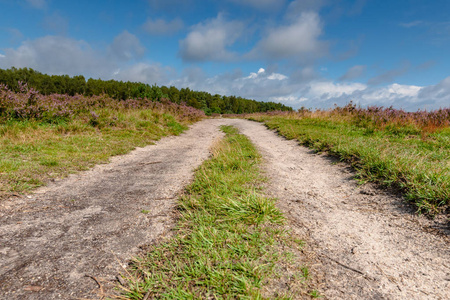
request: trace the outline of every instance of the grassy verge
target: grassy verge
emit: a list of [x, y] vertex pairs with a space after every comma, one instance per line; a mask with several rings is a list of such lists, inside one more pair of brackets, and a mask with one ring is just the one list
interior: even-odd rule
[[314, 297], [318, 296], [318, 292], [307, 288], [308, 269], [299, 262], [299, 252], [302, 242], [293, 238], [283, 228], [283, 216], [275, 206], [274, 200], [264, 197], [261, 192], [261, 185], [264, 180], [259, 171], [258, 165], [260, 156], [247, 138], [239, 134], [234, 127], [223, 126], [227, 136], [213, 147], [213, 157], [207, 161], [197, 170], [194, 181], [187, 189], [186, 195], [181, 198], [179, 204], [180, 217], [176, 233], [170, 240], [155, 246], [151, 246], [149, 251], [138, 258], [132, 263], [128, 274], [129, 286], [124, 287], [124, 299], [261, 299], [269, 298], [288, 299], [292, 296], [301, 297], [308, 295]]
[[0, 124], [0, 198], [14, 192], [23, 192], [41, 185], [53, 178], [60, 178], [77, 171], [86, 169], [96, 164], [107, 162], [112, 155], [117, 155], [126, 153], [138, 146], [145, 146], [165, 135], [179, 134], [187, 127], [176, 120], [174, 116], [157, 109], [104, 109], [98, 109], [91, 115], [74, 117], [74, 118], [51, 123], [38, 120], [11, 120]]
[[352, 163], [357, 170], [361, 180], [367, 180], [399, 188], [404, 192], [405, 197], [416, 205], [419, 211], [434, 214], [446, 208], [450, 203], [450, 128], [442, 128], [429, 133], [416, 128], [392, 126], [393, 127], [377, 128], [363, 126], [343, 117], [336, 116], [332, 117], [310, 116], [303, 117], [295, 114], [283, 116], [257, 116], [251, 117], [255, 120], [264, 122], [269, 128], [278, 130], [280, 134], [290, 139], [297, 139], [303, 144], [320, 151], [326, 151]]

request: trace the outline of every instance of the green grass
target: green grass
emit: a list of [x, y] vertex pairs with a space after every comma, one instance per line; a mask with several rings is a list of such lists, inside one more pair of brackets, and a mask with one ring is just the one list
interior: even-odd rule
[[450, 203], [450, 129], [448, 128], [432, 133], [426, 133], [408, 128], [400, 128], [388, 127], [382, 130], [359, 126], [348, 121], [322, 117], [284, 117], [258, 116], [253, 118], [262, 121], [271, 129], [275, 129], [282, 135], [289, 139], [297, 139], [303, 144], [319, 151], [326, 151], [331, 154], [339, 157], [343, 160], [351, 162], [356, 169], [360, 180], [377, 182], [383, 185], [399, 188], [404, 194], [406, 198], [417, 206], [418, 211], [434, 214], [445, 209]]
[[106, 163], [111, 156], [124, 154], [132, 150], [136, 147], [141, 147], [152, 143], [164, 135], [177, 135], [187, 128], [186, 125], [180, 124], [172, 115], [147, 109], [114, 111], [106, 109], [102, 109], [97, 112], [99, 116], [95, 122], [87, 118], [79, 117], [53, 124], [35, 121], [11, 121], [0, 125], [0, 198], [14, 192], [24, 192], [44, 184], [50, 179], [63, 177], [74, 172], [87, 169], [99, 163]]
[[[262, 195], [261, 185], [265, 180], [258, 167], [261, 157], [247, 138], [239, 134], [234, 127], [224, 126], [226, 137], [212, 148], [212, 158], [204, 163], [196, 172], [195, 179], [179, 202], [179, 221], [173, 237], [158, 245], [151, 246], [148, 252], [135, 259], [126, 276], [130, 284], [123, 288], [125, 299], [142, 299], [146, 297], [151, 299], [288, 299], [293, 295], [298, 296], [312, 297], [313, 290], [308, 288], [307, 277], [309, 273], [306, 267], [298, 261], [301, 256], [299, 250], [303, 244], [298, 240], [293, 238], [283, 227], [284, 218], [275, 205], [275, 201]], [[286, 282], [285, 289], [280, 289], [282, 279]]]

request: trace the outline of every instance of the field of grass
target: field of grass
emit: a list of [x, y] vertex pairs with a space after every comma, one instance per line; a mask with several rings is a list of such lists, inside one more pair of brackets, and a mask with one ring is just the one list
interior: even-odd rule
[[349, 104], [349, 106], [328, 111], [320, 111], [312, 112], [304, 110], [294, 113], [287, 113], [267, 115], [262, 114], [250, 116], [251, 119], [263, 122], [271, 129], [275, 129], [282, 135], [289, 139], [297, 139], [303, 144], [319, 151], [325, 151], [351, 163], [356, 168], [360, 181], [371, 181], [400, 189], [408, 200], [414, 203], [420, 212], [435, 214], [449, 206], [450, 202], [450, 109], [431, 112], [410, 113], [388, 109], [377, 108], [361, 109]]
[[[124, 290], [124, 299], [244, 299], [289, 299], [291, 295], [318, 297], [318, 292], [308, 288], [308, 268], [297, 261], [303, 243], [296, 239], [283, 229], [283, 216], [275, 206], [274, 200], [266, 198], [261, 191], [261, 184], [266, 180], [261, 175], [258, 165], [261, 157], [247, 138], [239, 134], [234, 127], [224, 126], [226, 137], [212, 148], [213, 156], [196, 171], [195, 180], [187, 189], [186, 193], [179, 201], [179, 218], [176, 232], [172, 238], [150, 248], [148, 252], [135, 259], [126, 276], [130, 284], [126, 287], [121, 285]], [[285, 280], [287, 288], [280, 290], [280, 280]]]
[[111, 156], [127, 153], [136, 147], [148, 145], [163, 136], [179, 134], [187, 128], [187, 124], [197, 121], [204, 116], [203, 112], [189, 107], [168, 102], [153, 102], [146, 99], [121, 101], [114, 100], [105, 96], [86, 97], [82, 96], [53, 95], [43, 96], [32, 90], [26, 90], [21, 93], [13, 93], [3, 86], [0, 87], [0, 198], [12, 193], [20, 193], [41, 185], [51, 179], [60, 178], [77, 171], [86, 169], [100, 163], [106, 163]]

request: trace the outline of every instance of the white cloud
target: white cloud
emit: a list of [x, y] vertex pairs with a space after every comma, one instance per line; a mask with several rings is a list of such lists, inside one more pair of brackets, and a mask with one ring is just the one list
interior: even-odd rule
[[423, 88], [422, 87], [411, 85], [402, 85], [394, 83], [394, 84], [388, 86], [388, 89], [389, 93], [394, 94], [402, 95], [411, 97], [415, 97], [418, 96], [419, 91]]
[[[308, 100], [304, 101], [302, 104], [310, 108], [331, 108], [335, 104], [342, 106], [346, 105], [350, 100], [363, 107], [376, 105], [387, 107], [392, 106], [395, 108], [401, 108], [412, 111], [423, 108], [424, 101], [419, 96], [421, 92], [424, 88], [419, 86], [409, 85], [392, 84], [384, 87], [370, 87], [363, 85], [359, 87], [356, 85], [352, 87], [355, 89], [341, 90], [338, 89], [331, 92], [327, 92], [327, 89], [319, 89], [312, 93], [307, 94]], [[428, 109], [435, 109], [439, 107], [434, 99], [431, 98], [426, 100]], [[330, 85], [334, 85], [333, 83], [329, 83]]]
[[0, 53], [0, 58], [5, 58], [5, 55], [4, 55]]
[[156, 64], [141, 63], [137, 63], [122, 70], [117, 70], [114, 74], [114, 79], [126, 81], [139, 82], [146, 83], [151, 85], [155, 84], [160, 85], [165, 85], [168, 83], [169, 79], [175, 77], [176, 73], [173, 69]]
[[14, 66], [18, 68], [27, 67], [35, 69], [41, 72], [55, 74], [80, 74], [98, 69], [102, 70], [107, 62], [91, 48], [89, 44], [82, 40], [76, 40], [63, 37], [51, 36], [47, 36], [38, 39], [25, 41], [16, 49], [9, 48], [4, 50], [6, 55], [0, 62], [0, 67], [5, 68]]
[[260, 68], [257, 72], [252, 72], [249, 74], [243, 74], [241, 70], [236, 70], [232, 72], [209, 77], [199, 68], [192, 68], [185, 71], [180, 78], [170, 82], [170, 85], [174, 85], [178, 87], [184, 87], [188, 86], [193, 89], [206, 91], [213, 94], [234, 95], [240, 96], [246, 98], [265, 101], [273, 101], [277, 97], [288, 97], [301, 90], [303, 83], [297, 81], [293, 81], [286, 75], [272, 71], [268, 72], [264, 68]]
[[284, 80], [288, 78], [288, 77], [282, 74], [278, 73], [273, 73], [267, 74], [265, 69], [264, 68], [260, 68], [257, 73], [251, 72], [250, 75], [242, 79], [252, 79], [257, 81], [266, 80], [264, 79], [273, 80]]
[[357, 65], [352, 67], [346, 72], [346, 73], [339, 78], [339, 80], [350, 80], [358, 78], [362, 76], [366, 70], [367, 67], [364, 65]]
[[322, 32], [322, 26], [318, 14], [313, 12], [303, 13], [293, 22], [289, 25], [276, 28], [270, 29], [266, 37], [263, 38], [251, 52], [250, 56], [258, 58], [261, 57], [277, 60], [277, 59], [292, 58], [299, 61], [305, 61], [323, 55], [326, 51], [326, 44], [318, 39]]
[[288, 77], [282, 74], [277, 73], [273, 73], [267, 77], [270, 80], [284, 80], [288, 78]]
[[83, 75], [95, 77], [110, 78], [114, 72], [129, 61], [140, 57], [145, 50], [135, 36], [125, 31], [117, 36], [111, 44], [105, 49], [93, 49], [88, 42], [59, 36], [47, 36], [32, 40], [23, 41], [20, 46], [16, 48], [10, 48], [4, 49], [4, 56], [0, 61], [0, 68], [5, 68], [14, 67], [21, 68], [25, 67], [32, 68], [44, 73], [53, 74]]
[[361, 91], [366, 89], [368, 87], [364, 84], [358, 83], [334, 83], [330, 81], [320, 81], [318, 82], [314, 82], [310, 83], [308, 96], [315, 98], [322, 98], [322, 99], [326, 98], [339, 97], [343, 95], [349, 95], [356, 91]]
[[[364, 107], [374, 105], [388, 107], [402, 108], [411, 111], [415, 111], [419, 109], [426, 109], [430, 110], [449, 106], [450, 100], [450, 76], [434, 86], [423, 87], [411, 85], [402, 85], [396, 83], [381, 87], [375, 87], [360, 83], [353, 82], [337, 83], [329, 80], [319, 79], [315, 76], [301, 75], [302, 71], [290, 76], [277, 72], [268, 72], [263, 68], [245, 75], [240, 70], [215, 76], [209, 78], [199, 67], [186, 70], [178, 79], [173, 80], [168, 84], [183, 87], [188, 86], [192, 89], [227, 95], [236, 95], [255, 100], [281, 102], [296, 109], [302, 106], [309, 108], [320, 108], [324, 109], [333, 108], [335, 103], [340, 106], [348, 104], [350, 100]], [[310, 74], [315, 72], [310, 68], [305, 68], [303, 73]]]
[[38, 9], [42, 9], [46, 7], [47, 5], [47, 1], [45, 0], [25, 0], [27, 4], [34, 8]]
[[132, 34], [127, 31], [123, 31], [122, 33], [115, 37], [113, 41], [108, 50], [110, 55], [114, 58], [118, 60], [127, 61], [138, 58], [142, 57], [145, 51], [145, 49], [141, 44], [139, 40], [136, 36]]
[[195, 25], [191, 31], [184, 40], [180, 41], [180, 54], [183, 60], [188, 61], [229, 61], [237, 58], [237, 54], [230, 51], [228, 48], [235, 43], [242, 33], [244, 29], [243, 23], [238, 21], [226, 21], [220, 13], [217, 18]]
[[163, 19], [157, 19], [155, 20], [149, 19], [144, 23], [143, 28], [147, 33], [154, 35], [168, 35], [176, 33], [184, 27], [184, 24], [182, 20], [178, 18], [175, 19], [170, 21], [169, 22]]
[[425, 106], [426, 101], [428, 100], [433, 104], [434, 108], [439, 108], [450, 107], [450, 76], [435, 85], [425, 87], [419, 91], [418, 96], [418, 100], [422, 102]]

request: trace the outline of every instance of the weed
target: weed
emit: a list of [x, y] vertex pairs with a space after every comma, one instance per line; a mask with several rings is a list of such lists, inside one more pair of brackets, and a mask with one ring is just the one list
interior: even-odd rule
[[320, 295], [320, 293], [316, 290], [312, 290], [309, 295], [313, 298], [321, 298], [324, 296]]

